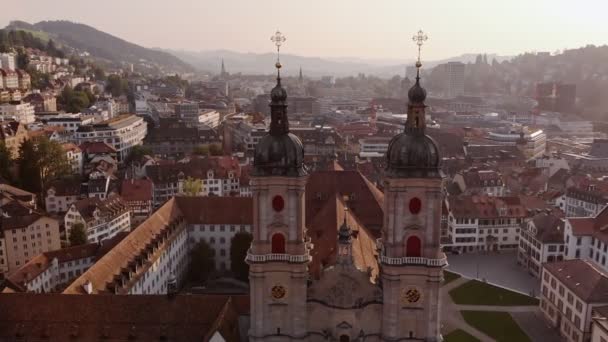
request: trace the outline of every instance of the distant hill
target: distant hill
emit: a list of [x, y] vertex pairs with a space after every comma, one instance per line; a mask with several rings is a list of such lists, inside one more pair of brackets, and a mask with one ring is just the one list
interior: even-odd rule
[[7, 27], [7, 29], [20, 29], [35, 32], [43, 38], [45, 33], [50, 38], [62, 45], [66, 45], [81, 52], [86, 51], [95, 57], [104, 59], [115, 63], [119, 65], [123, 63], [132, 63], [136, 64], [145, 61], [156, 66], [160, 69], [165, 71], [186, 72], [194, 71], [193, 67], [176, 57], [166, 52], [156, 50], [142, 47], [106, 33], [86, 25], [67, 21], [42, 21], [34, 24], [30, 24], [22, 21], [12, 21]]
[[[283, 72], [287, 75], [296, 76], [301, 66], [305, 76], [317, 78], [326, 75], [331, 75], [339, 77], [356, 75], [362, 73], [384, 77], [391, 77], [395, 75], [404, 76], [406, 65], [413, 65], [414, 60], [404, 60], [400, 63], [395, 59], [378, 60], [359, 58], [331, 58], [309, 57], [287, 54], [282, 54], [281, 59], [284, 66]], [[256, 74], [269, 74], [274, 72], [273, 66], [276, 55], [272, 53], [257, 54], [253, 53], [243, 53], [227, 50], [192, 51], [176, 50], [164, 50], [178, 57], [201, 70], [215, 74], [219, 73], [222, 59], [224, 60], [228, 72], [233, 73]], [[425, 63], [425, 68], [432, 68], [438, 64], [450, 61], [460, 61], [466, 63], [475, 61], [477, 54], [467, 54], [460, 56], [438, 61], [430, 61]], [[488, 59], [496, 58], [499, 62], [511, 58], [488, 54]]]

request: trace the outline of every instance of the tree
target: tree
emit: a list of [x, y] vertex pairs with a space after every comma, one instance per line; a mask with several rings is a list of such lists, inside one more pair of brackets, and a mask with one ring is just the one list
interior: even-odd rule
[[65, 152], [59, 143], [52, 141], [45, 137], [42, 137], [35, 140], [30, 140], [23, 142], [20, 149], [19, 164], [19, 177], [25, 189], [32, 192], [44, 194], [47, 184], [51, 181], [71, 172], [71, 168]]
[[203, 239], [193, 247], [190, 253], [189, 278], [191, 281], [200, 283], [206, 281], [210, 274], [215, 271], [215, 264], [214, 251]]
[[147, 155], [152, 155], [153, 153], [152, 149], [149, 146], [137, 145], [130, 149], [129, 154], [125, 160], [125, 164], [129, 164], [133, 162], [134, 161], [138, 161], [142, 160], [143, 157]]
[[201, 179], [195, 179], [191, 177], [189, 177], [184, 181], [183, 186], [183, 194], [187, 195], [188, 196], [197, 196], [202, 192], [203, 188], [203, 183]]
[[26, 52], [22, 49], [19, 49], [16, 59], [17, 68], [22, 69], [26, 69], [29, 63], [29, 57]]
[[69, 234], [69, 238], [70, 246], [74, 246], [86, 244], [87, 242], [87, 237], [85, 229], [84, 224], [77, 222], [71, 228]]
[[242, 281], [248, 281], [249, 269], [249, 265], [245, 261], [246, 256], [247, 252], [250, 247], [253, 237], [250, 233], [242, 231], [235, 234], [231, 240], [230, 254], [231, 262], [231, 269], [235, 277], [236, 278]]
[[107, 77], [106, 91], [111, 93], [113, 97], [116, 97], [127, 94], [129, 89], [129, 85], [127, 80], [122, 78], [118, 75], [111, 75]]
[[12, 155], [10, 150], [8, 149], [3, 141], [0, 141], [0, 177], [6, 180], [10, 180], [12, 177], [11, 171], [11, 167], [14, 162], [12, 159]]
[[74, 113], [78, 113], [82, 111], [82, 109], [88, 108], [90, 104], [90, 98], [86, 92], [80, 91], [76, 91], [69, 86], [65, 86], [62, 91], [62, 92], [58, 98], [59, 102], [63, 109], [67, 112]]

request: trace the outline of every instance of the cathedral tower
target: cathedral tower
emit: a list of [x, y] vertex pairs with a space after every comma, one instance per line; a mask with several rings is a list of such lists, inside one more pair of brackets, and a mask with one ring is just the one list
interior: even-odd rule
[[[448, 263], [440, 248], [440, 219], [442, 204], [442, 188], [443, 178], [440, 168], [440, 155], [436, 143], [426, 133], [425, 107], [426, 92], [420, 83], [420, 52], [416, 66], [418, 70], [415, 84], [408, 91], [407, 118], [404, 131], [391, 140], [387, 153], [387, 167], [385, 176], [384, 219], [379, 260], [381, 269], [380, 273], [383, 291], [382, 339], [388, 341], [410, 339], [425, 341], [441, 341], [440, 328], [440, 290], [443, 267]], [[418, 44], [419, 50], [426, 37], [420, 30], [413, 40]]]
[[[306, 298], [308, 275], [308, 263], [310, 262], [309, 245], [305, 238], [305, 189], [307, 174], [303, 164], [304, 152], [303, 146], [298, 137], [289, 132], [286, 101], [287, 94], [281, 83], [280, 72], [281, 64], [277, 58], [277, 83], [271, 92], [271, 120], [269, 132], [257, 144], [254, 156], [254, 168], [251, 179], [254, 207], [253, 241], [246, 259], [250, 266], [250, 290], [251, 318], [249, 335], [250, 341], [270, 340], [275, 341], [290, 341], [305, 338], [307, 330]], [[277, 45], [277, 53], [285, 38], [278, 30], [271, 39]]]

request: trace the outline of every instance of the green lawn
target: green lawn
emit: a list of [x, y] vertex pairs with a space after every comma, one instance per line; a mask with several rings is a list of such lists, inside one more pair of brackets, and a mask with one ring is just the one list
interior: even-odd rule
[[444, 342], [480, 342], [480, 340], [471, 335], [464, 331], [459, 329], [457, 329], [444, 336]]
[[468, 324], [473, 327], [493, 338], [498, 342], [532, 342], [529, 338], [521, 329], [508, 312], [475, 311], [461, 311], [463, 317]]
[[538, 299], [521, 294], [475, 280], [471, 280], [451, 290], [449, 293], [455, 304], [470, 305], [487, 305], [510, 306], [538, 305]]
[[444, 276], [444, 280], [443, 285], [445, 285], [461, 277], [460, 275], [449, 271], [444, 270], [443, 274]]

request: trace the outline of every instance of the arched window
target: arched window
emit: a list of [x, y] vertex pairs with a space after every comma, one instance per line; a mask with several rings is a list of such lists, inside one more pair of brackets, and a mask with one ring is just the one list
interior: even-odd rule
[[420, 257], [421, 255], [421, 240], [416, 236], [411, 236], [407, 239], [406, 246], [406, 256], [409, 257]]
[[271, 251], [272, 253], [283, 254], [285, 253], [285, 238], [282, 234], [278, 233], [276, 233], [272, 235], [271, 242]]
[[339, 342], [350, 342], [350, 337], [347, 335], [341, 335], [339, 339]]

